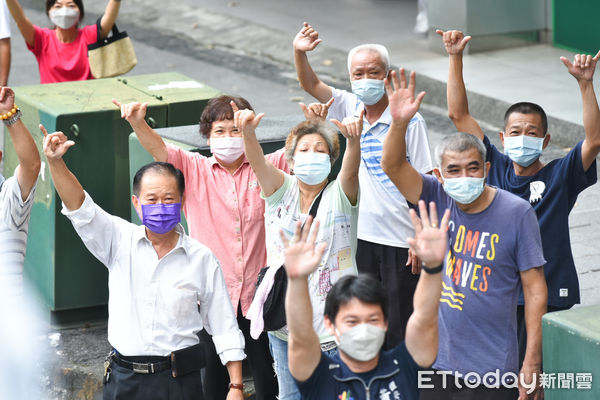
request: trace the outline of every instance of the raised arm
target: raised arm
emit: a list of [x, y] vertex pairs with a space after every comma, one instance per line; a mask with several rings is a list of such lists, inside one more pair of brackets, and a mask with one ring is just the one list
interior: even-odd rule
[[[542, 316], [546, 313], [547, 305], [547, 288], [544, 273], [542, 267], [527, 270], [520, 273], [523, 290], [525, 305], [525, 320], [527, 335], [526, 351], [521, 372], [524, 377], [526, 383], [531, 383], [534, 376], [538, 379], [541, 372], [542, 360]], [[519, 386], [520, 395], [519, 400], [525, 400], [533, 397], [526, 395], [526, 388]], [[544, 398], [540, 389], [535, 394], [533, 398], [537, 400]]]
[[76, 144], [67, 138], [62, 132], [57, 132], [49, 134], [41, 124], [40, 127], [44, 135], [44, 143], [43, 147], [55, 187], [59, 196], [69, 211], [78, 210], [84, 202], [85, 194], [81, 185], [73, 173], [68, 168], [62, 158], [69, 148]]
[[114, 98], [111, 102], [121, 109], [121, 117], [127, 120], [130, 124], [142, 146], [151, 154], [155, 161], [167, 162], [168, 158], [168, 152], [165, 143], [158, 133], [149, 126], [145, 120], [145, 117], [148, 103], [141, 104], [136, 102], [127, 104], [122, 104]]
[[359, 183], [358, 176], [361, 156], [360, 141], [363, 125], [364, 109], [362, 109], [359, 119], [353, 116], [344, 118], [343, 123], [333, 119], [330, 121], [336, 125], [346, 139], [346, 149], [343, 157], [341, 169], [338, 178], [341, 185], [342, 189], [348, 198], [351, 204], [355, 205], [358, 198]]
[[416, 204], [421, 196], [422, 188], [422, 178], [420, 174], [406, 159], [406, 132], [411, 119], [419, 108], [426, 92], [422, 92], [415, 98], [415, 86], [416, 76], [414, 71], [410, 76], [410, 82], [407, 87], [404, 69], [400, 69], [400, 81], [395, 71], [391, 72], [394, 88], [386, 77], [385, 86], [389, 101], [390, 110], [393, 120], [388, 133], [384, 141], [381, 165], [384, 171], [406, 199], [411, 203]]
[[311, 27], [308, 23], [304, 22], [303, 27], [296, 36], [293, 41], [294, 55], [294, 59], [297, 75], [301, 86], [304, 90], [317, 99], [320, 103], [324, 103], [332, 97], [332, 91], [330, 87], [319, 79], [312, 68], [310, 64], [306, 53], [313, 50], [322, 41], [319, 37], [318, 32]]
[[423, 271], [420, 276], [414, 295], [413, 303], [414, 310], [407, 323], [405, 343], [408, 351], [419, 366], [428, 367], [432, 365], [437, 355], [438, 343], [438, 310], [440, 299], [442, 276], [441, 270], [448, 242], [447, 229], [451, 211], [445, 210], [438, 229], [438, 216], [435, 203], [430, 203], [429, 207], [430, 211], [428, 215], [425, 203], [422, 199], [419, 203], [420, 220], [417, 216], [415, 211], [411, 209], [410, 214], [415, 231], [415, 238], [408, 238], [409, 246], [423, 262]]
[[288, 362], [291, 375], [300, 382], [305, 381], [311, 377], [320, 360], [321, 352], [318, 336], [313, 327], [312, 307], [309, 295], [308, 282], [308, 276], [317, 269], [326, 248], [326, 243], [321, 243], [315, 247], [316, 238], [319, 228], [319, 221], [315, 222], [312, 232], [309, 238], [313, 216], [309, 216], [302, 231], [300, 222], [298, 222], [295, 235], [290, 243], [281, 230], [280, 234], [285, 247], [285, 261], [284, 265], [288, 278], [288, 284], [286, 293], [285, 304], [287, 326], [289, 330], [288, 347]]
[[7, 86], [8, 80], [11, 64], [11, 37], [0, 39], [0, 86]]
[[463, 52], [466, 45], [470, 40], [471, 36], [465, 36], [462, 32], [454, 30], [445, 32], [440, 29], [435, 32], [442, 36], [445, 48], [449, 56], [449, 69], [447, 87], [447, 92], [448, 114], [458, 131], [472, 134], [483, 140], [484, 134], [476, 120], [469, 114], [468, 101], [463, 76]]
[[284, 179], [284, 173], [267, 160], [256, 136], [255, 130], [265, 113], [255, 115], [253, 111], [247, 109], [239, 110], [235, 102], [231, 101], [231, 105], [234, 112], [234, 126], [241, 130], [243, 135], [245, 154], [257, 178], [262, 190], [264, 196], [269, 197], [283, 185]]
[[579, 85], [581, 93], [583, 106], [583, 121], [585, 133], [585, 139], [582, 145], [582, 160], [584, 171], [588, 170], [600, 151], [600, 112], [593, 85], [593, 77], [598, 59], [600, 58], [600, 50], [593, 58], [591, 55], [579, 54], [575, 55], [574, 59], [572, 64], [565, 56], [560, 58], [567, 68], [569, 73], [576, 79]]
[[[13, 124], [6, 127], [11, 138], [19, 163], [15, 171], [15, 175], [19, 184], [23, 201], [28, 198], [39, 174], [41, 163], [39, 153], [33, 138], [23, 122], [19, 119]], [[13, 110], [15, 95], [12, 89], [3, 86], [0, 90], [0, 114], [5, 114]]]
[[109, 1], [106, 7], [105, 12], [101, 20], [101, 28], [100, 35], [102, 39], [107, 37], [116, 21], [120, 8], [121, 0], [109, 0]]
[[35, 31], [34, 26], [31, 22], [26, 16], [22, 7], [17, 0], [6, 0], [6, 4], [22, 35], [26, 42], [30, 47], [34, 46]]

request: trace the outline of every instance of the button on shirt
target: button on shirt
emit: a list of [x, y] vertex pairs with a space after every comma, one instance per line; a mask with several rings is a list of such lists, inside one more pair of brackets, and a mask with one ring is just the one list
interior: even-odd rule
[[[264, 213], [265, 209], [264, 201], [260, 196], [260, 185], [246, 158], [233, 176], [213, 157], [205, 157], [198, 153], [185, 151], [176, 146], [167, 144], [168, 162], [183, 171], [186, 181], [186, 201], [184, 205], [184, 211], [190, 231], [190, 236], [208, 247], [220, 261], [231, 300], [237, 313], [237, 303], [241, 303], [242, 314], [246, 315], [253, 298], [258, 273], [266, 264]], [[265, 157], [278, 168], [288, 172], [283, 149]]]
[[27, 243], [27, 238], [30, 215], [33, 205], [35, 188], [33, 188], [27, 199], [23, 201], [20, 187], [17, 178], [13, 176], [6, 180], [0, 175], [0, 290], [9, 298], [22, 294], [23, 286], [22, 276]]
[[70, 211], [63, 205], [62, 213], [70, 219], [75, 229], [90, 252], [109, 269], [109, 307], [108, 340], [117, 351], [126, 356], [165, 356], [174, 351], [197, 344], [199, 340], [196, 334], [204, 327], [212, 336], [217, 351], [223, 364], [244, 359], [244, 338], [238, 327], [234, 313], [217, 259], [205, 246], [186, 236], [181, 225], [176, 228], [179, 238], [177, 245], [160, 260], [145, 232], [145, 227], [136, 225], [107, 213], [94, 203], [86, 192], [84, 202], [78, 210]]

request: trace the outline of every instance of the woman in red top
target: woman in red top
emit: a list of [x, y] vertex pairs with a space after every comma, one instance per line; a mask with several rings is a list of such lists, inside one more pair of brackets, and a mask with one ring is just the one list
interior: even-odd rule
[[[97, 29], [95, 24], [79, 28], [79, 22], [84, 18], [84, 9], [82, 0], [46, 0], [46, 12], [56, 29], [41, 28], [33, 24], [26, 16], [18, 0], [6, 0], [7, 5], [29, 49], [35, 56], [38, 62], [41, 84], [92, 79], [87, 53], [87, 45], [97, 42]], [[100, 34], [101, 38], [107, 37], [115, 22], [120, 8], [120, 0], [109, 0], [104, 14], [101, 20], [101, 27]]]

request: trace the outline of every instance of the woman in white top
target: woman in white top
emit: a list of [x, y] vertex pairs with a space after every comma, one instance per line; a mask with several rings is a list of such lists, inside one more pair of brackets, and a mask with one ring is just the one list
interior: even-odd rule
[[[332, 285], [343, 275], [357, 274], [355, 261], [356, 239], [356, 228], [359, 192], [358, 173], [360, 161], [360, 134], [362, 130], [362, 116], [346, 118], [342, 123], [332, 120], [346, 138], [347, 142], [341, 169], [336, 180], [329, 181], [328, 177], [332, 166], [339, 156], [340, 150], [338, 132], [331, 124], [325, 121], [329, 104], [314, 104], [304, 109], [307, 120], [299, 124], [292, 129], [286, 140], [286, 159], [294, 175], [287, 174], [273, 166], [265, 157], [255, 134], [255, 130], [264, 114], [255, 115], [252, 110], [239, 110], [233, 105], [235, 113], [234, 122], [243, 132], [245, 153], [257, 177], [262, 190], [261, 195], [265, 200], [265, 212], [267, 263], [272, 268], [279, 268], [284, 262], [283, 244], [279, 234], [280, 230], [293, 237], [298, 222], [304, 222], [315, 199], [323, 191], [316, 215], [319, 225], [318, 241], [328, 243], [319, 267], [309, 278], [309, 287], [314, 316], [313, 325], [320, 338], [323, 351], [335, 349], [335, 343], [325, 328], [322, 317], [325, 298]], [[280, 400], [301, 399], [296, 384], [289, 372], [287, 360], [287, 349], [288, 333], [286, 327], [268, 334], [279, 383], [279, 396]]]

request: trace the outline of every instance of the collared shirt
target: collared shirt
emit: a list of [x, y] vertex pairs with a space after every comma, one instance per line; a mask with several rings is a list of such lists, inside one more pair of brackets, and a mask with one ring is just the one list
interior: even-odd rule
[[27, 199], [23, 201], [20, 187], [17, 178], [14, 176], [5, 180], [0, 175], [0, 290], [4, 291], [8, 290], [12, 295], [21, 295], [23, 288], [22, 276], [27, 243], [28, 226], [34, 201], [35, 186], [31, 191]]
[[86, 193], [84, 202], [78, 210], [70, 211], [63, 205], [62, 213], [71, 220], [75, 229], [90, 252], [109, 269], [109, 305], [108, 340], [117, 351], [126, 356], [165, 356], [173, 352], [199, 343], [197, 334], [203, 327], [212, 335], [215, 346], [223, 364], [244, 359], [244, 338], [238, 326], [217, 259], [206, 247], [185, 235], [181, 224], [175, 228], [180, 237], [175, 247], [160, 260], [151, 242], [147, 237], [145, 228], [108, 214], [93, 202], [90, 196]]
[[[207, 246], [215, 254], [221, 265], [232, 304], [237, 313], [237, 304], [241, 303], [242, 314], [246, 315], [253, 298], [258, 273], [266, 264], [264, 213], [265, 209], [264, 200], [260, 198], [260, 185], [246, 158], [233, 176], [213, 157], [205, 157], [198, 153], [185, 151], [178, 147], [168, 144], [168, 162], [183, 171], [186, 181], [186, 201], [184, 205], [184, 211], [188, 224], [190, 236]], [[283, 150], [265, 156], [277, 168], [288, 171]]]
[[[391, 114], [388, 106], [377, 121], [372, 124], [364, 117], [363, 122], [363, 129], [361, 137], [361, 161], [359, 171], [359, 178], [361, 194], [361, 203], [358, 222], [358, 238], [370, 242], [396, 247], [408, 248], [407, 237], [415, 236], [408, 210], [408, 205], [405, 199], [381, 167], [383, 143], [392, 122]], [[433, 170], [427, 135], [427, 126], [421, 115], [417, 112], [408, 125], [406, 136], [406, 158], [416, 170], [422, 173], [426, 173]], [[352, 93], [338, 89], [332, 88], [333, 103], [329, 110], [328, 118], [334, 118], [341, 121], [344, 117], [353, 116], [359, 116], [364, 104]]]

